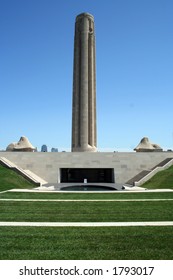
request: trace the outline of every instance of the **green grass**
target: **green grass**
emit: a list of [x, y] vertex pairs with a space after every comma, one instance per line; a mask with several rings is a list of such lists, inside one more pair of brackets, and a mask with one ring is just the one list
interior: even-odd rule
[[135, 201], [129, 202], [30, 202], [0, 201], [0, 221], [16, 221], [23, 222], [21, 221], [44, 222], [118, 222], [143, 221], [173, 221], [173, 201], [166, 201], [134, 202]]
[[66, 259], [73, 260], [118, 260], [127, 259], [132, 260], [139, 259], [157, 259], [155, 260], [173, 259], [173, 244], [172, 240], [173, 232], [173, 227], [126, 227], [118, 228], [114, 227], [106, 228], [101, 227], [85, 228], [38, 228], [34, 227], [30, 228], [26, 227], [0, 227], [0, 260], [13, 259], [17, 260], [32, 259], [61, 260]]
[[167, 169], [163, 171], [158, 172], [157, 174], [152, 177], [152, 178], [142, 185], [142, 187], [149, 189], [173, 189], [173, 166], [172, 166]]
[[14, 171], [7, 168], [1, 165], [0, 166], [0, 191], [3, 191], [15, 188], [33, 188], [34, 186], [33, 184], [29, 182], [24, 178], [18, 174]]
[[[60, 228], [56, 227], [0, 227], [0, 259], [44, 259], [48, 260], [59, 259], [74, 259], [79, 260], [90, 259], [115, 259], [157, 259], [155, 260], [173, 259], [173, 244], [172, 240], [173, 232], [173, 227], [153, 227], [69, 227]], [[108, 202], [103, 201], [95, 202], [50, 202], [0, 201], [0, 221], [65, 222], [95, 222], [164, 221], [173, 221], [173, 201], [158, 201], [136, 202], [132, 201]], [[37, 199], [97, 199], [136, 199], [173, 198], [173, 192], [151, 192], [133, 193], [127, 192], [119, 193], [117, 192], [111, 193], [33, 193], [5, 192], [0, 194], [0, 199], [6, 198]], [[34, 186], [11, 170], [0, 166], [0, 191], [8, 190], [14, 188], [33, 188]], [[172, 188], [173, 184], [173, 167], [156, 175], [143, 186], [150, 189], [159, 188]]]
[[21, 199], [66, 199], [64, 200], [73, 199], [77, 200], [80, 199], [88, 200], [97, 199], [99, 200], [112, 199], [160, 199], [173, 198], [173, 192], [131, 192], [125, 191], [121, 193], [119, 193], [115, 191], [114, 193], [84, 193], [86, 192], [80, 193], [71, 193], [67, 192], [63, 193], [59, 192], [59, 193], [55, 192], [51, 192], [47, 193], [31, 192], [30, 193], [26, 192], [10, 192], [0, 193], [0, 199], [6, 198]]
[[[61, 228], [55, 227], [0, 227], [0, 259], [43, 259], [47, 260], [52, 259], [74, 259], [78, 260], [91, 259], [101, 260], [108, 259], [161, 259], [173, 259], [173, 244], [172, 240], [173, 232], [173, 227], [153, 227], [89, 227], [68, 227]], [[0, 221], [46, 221], [50, 222], [57, 221], [76, 222], [74, 221], [88, 222], [92, 221], [96, 222], [117, 221], [173, 221], [173, 201], [143, 202], [107, 202], [28, 202], [0, 201]], [[54, 199], [59, 198], [72, 199], [73, 195], [75, 199], [83, 199], [100, 198], [109, 199], [113, 196], [114, 199], [128, 198], [164, 198], [173, 198], [173, 193], [169, 192], [154, 193], [129, 193], [125, 192], [121, 194], [116, 192], [113, 194], [90, 194], [50, 193], [46, 194], [26, 193], [8, 193], [11, 197], [26, 198], [50, 198]], [[3, 197], [6, 193], [0, 195]]]

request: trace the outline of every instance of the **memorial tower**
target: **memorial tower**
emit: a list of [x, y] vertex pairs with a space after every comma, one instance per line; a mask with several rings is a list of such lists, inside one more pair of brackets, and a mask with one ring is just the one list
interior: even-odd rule
[[95, 49], [95, 39], [94, 20], [93, 16], [87, 13], [82, 13], [76, 17], [75, 27], [74, 50], [73, 82], [73, 97], [72, 120], [72, 152], [95, 152], [97, 144], [96, 143], [96, 84]]

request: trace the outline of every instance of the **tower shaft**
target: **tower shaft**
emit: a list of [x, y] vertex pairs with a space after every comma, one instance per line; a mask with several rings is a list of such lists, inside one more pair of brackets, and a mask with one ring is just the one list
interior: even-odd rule
[[74, 58], [73, 81], [73, 97], [72, 120], [72, 151], [86, 152], [89, 151], [96, 151], [96, 81], [95, 58], [95, 41], [94, 20], [93, 16], [84, 12], [76, 17], [75, 29], [74, 52]]

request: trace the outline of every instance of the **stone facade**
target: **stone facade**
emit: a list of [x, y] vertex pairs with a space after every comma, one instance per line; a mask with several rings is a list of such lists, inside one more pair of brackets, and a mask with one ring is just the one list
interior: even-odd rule
[[122, 153], [117, 152], [115, 153], [76, 153], [78, 152], [70, 153], [49, 153], [34, 152], [36, 153], [18, 152], [13, 153], [11, 152], [0, 152], [0, 157], [4, 157], [13, 162], [20, 167], [24, 169], [29, 169], [37, 175], [42, 178], [46, 181], [50, 183], [61, 183], [61, 178], [60, 174], [61, 168], [113, 168], [114, 172], [115, 184], [123, 184], [140, 172], [145, 169], [145, 170], [150, 169], [162, 161], [167, 158], [173, 158], [173, 152], [161, 152], [153, 153], [149, 152], [143, 153], [128, 152]]

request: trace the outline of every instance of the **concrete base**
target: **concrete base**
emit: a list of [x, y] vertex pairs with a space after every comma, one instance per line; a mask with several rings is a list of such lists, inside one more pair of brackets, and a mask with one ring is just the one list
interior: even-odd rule
[[94, 146], [87, 145], [86, 147], [81, 147], [83, 148], [79, 147], [72, 147], [72, 152], [97, 152], [97, 148]]

